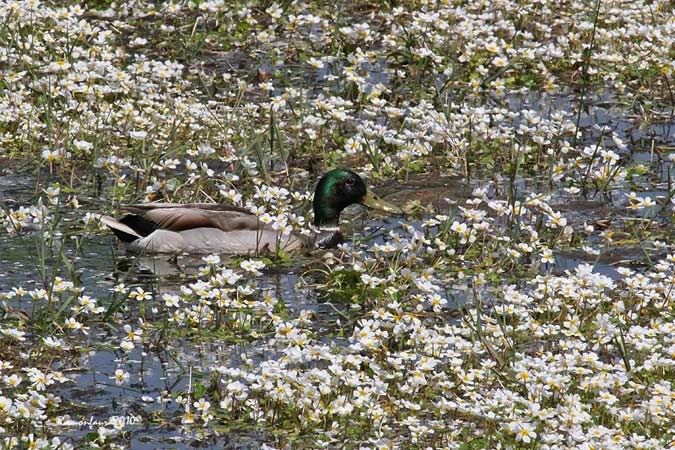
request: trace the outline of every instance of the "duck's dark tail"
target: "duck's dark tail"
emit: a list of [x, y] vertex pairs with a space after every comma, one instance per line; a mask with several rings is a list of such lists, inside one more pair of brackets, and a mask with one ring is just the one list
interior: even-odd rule
[[135, 224], [131, 223], [127, 224], [129, 220], [125, 220], [131, 216], [127, 216], [122, 219], [125, 223], [119, 220], [109, 216], [101, 216], [100, 221], [111, 229], [112, 232], [123, 242], [129, 243], [141, 238], [144, 236], [133, 228], [131, 227]]

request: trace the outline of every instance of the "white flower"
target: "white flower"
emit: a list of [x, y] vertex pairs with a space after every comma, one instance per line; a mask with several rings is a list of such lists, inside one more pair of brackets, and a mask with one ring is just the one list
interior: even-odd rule
[[147, 39], [141, 37], [137, 37], [128, 44], [132, 47], [141, 47], [147, 44]]
[[204, 413], [208, 411], [210, 407], [210, 403], [203, 398], [202, 398], [197, 401], [193, 403], [193, 405], [200, 413]]
[[324, 64], [322, 60], [321, 59], [317, 59], [313, 57], [309, 58], [308, 62], [313, 68], [318, 69], [323, 68], [324, 66]]
[[74, 140], [73, 143], [76, 149], [81, 150], [88, 152], [89, 151], [93, 148], [93, 144], [87, 141], [81, 140]]
[[128, 382], [129, 378], [130, 378], [130, 374], [122, 369], [117, 369], [115, 372], [114, 376], [111, 376], [110, 379], [113, 379], [117, 385], [121, 385], [124, 383]]
[[45, 149], [42, 153], [42, 157], [47, 160], [51, 162], [55, 161], [59, 159], [60, 159], [60, 154], [58, 151], [54, 150]]
[[209, 266], [210, 265], [214, 266], [220, 264], [221, 261], [220, 256], [213, 254], [207, 256], [202, 258], [202, 260], [206, 262]]
[[146, 138], [148, 133], [145, 131], [139, 130], [141, 131], [130, 131], [129, 133], [129, 137], [134, 140], [142, 140]]
[[240, 263], [240, 267], [246, 271], [258, 276], [263, 274], [259, 270], [265, 268], [265, 264], [263, 261], [259, 261], [250, 259], [249, 260], [245, 260]]

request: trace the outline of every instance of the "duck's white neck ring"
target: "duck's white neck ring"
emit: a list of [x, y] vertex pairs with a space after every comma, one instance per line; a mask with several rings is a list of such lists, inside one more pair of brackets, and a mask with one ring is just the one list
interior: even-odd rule
[[321, 227], [317, 227], [320, 232], [332, 232], [332, 233], [341, 231], [339, 226], [319, 226]]

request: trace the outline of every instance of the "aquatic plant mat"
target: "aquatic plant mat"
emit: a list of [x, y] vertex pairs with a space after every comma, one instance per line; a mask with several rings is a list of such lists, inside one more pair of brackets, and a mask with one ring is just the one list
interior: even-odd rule
[[[101, 448], [454, 449], [660, 449], [675, 448], [675, 253], [673, 249], [673, 163], [675, 159], [675, 6], [671, 0], [563, 1], [205, 1], [0, 1], [0, 448], [61, 449]], [[98, 215], [122, 216], [124, 204], [153, 201], [222, 203], [248, 208], [283, 234], [310, 232], [312, 190], [322, 172], [344, 166], [359, 172], [376, 193], [404, 209], [405, 215], [384, 217], [354, 206], [341, 215], [346, 243], [327, 252], [205, 256], [126, 254]]]

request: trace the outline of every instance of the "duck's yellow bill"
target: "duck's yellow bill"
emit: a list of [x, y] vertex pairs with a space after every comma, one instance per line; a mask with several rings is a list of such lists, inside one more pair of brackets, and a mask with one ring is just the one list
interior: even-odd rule
[[382, 211], [393, 214], [402, 214], [403, 212], [400, 208], [380, 198], [369, 190], [368, 190], [365, 196], [361, 202], [363, 205], [373, 209], [381, 210]]

